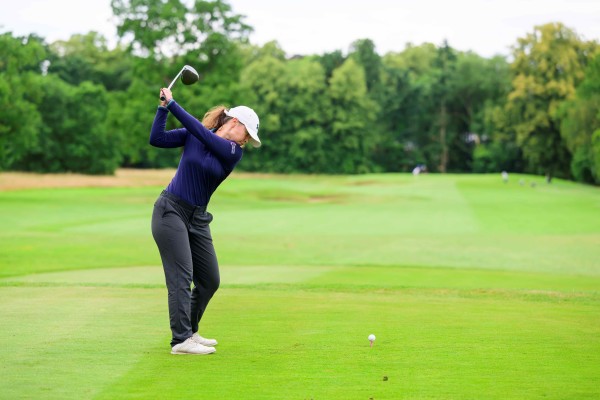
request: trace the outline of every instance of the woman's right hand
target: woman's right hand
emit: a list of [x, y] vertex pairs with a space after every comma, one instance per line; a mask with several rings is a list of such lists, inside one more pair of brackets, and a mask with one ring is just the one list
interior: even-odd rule
[[[166, 88], [161, 88], [159, 97], [160, 97], [161, 102], [161, 106], [166, 106], [173, 97], [172, 98], [172, 93], [170, 89]], [[164, 97], [164, 101], [163, 99]]]

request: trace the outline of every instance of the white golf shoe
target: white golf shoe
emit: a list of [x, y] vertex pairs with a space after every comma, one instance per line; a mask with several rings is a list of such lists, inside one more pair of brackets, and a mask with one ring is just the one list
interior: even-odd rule
[[172, 347], [171, 354], [180, 354], [203, 355], [210, 354], [215, 352], [217, 350], [213, 347], [208, 347], [198, 343], [190, 337], [183, 342]]
[[204, 346], [213, 347], [217, 345], [218, 344], [217, 340], [213, 339], [208, 339], [201, 336], [197, 333], [194, 333], [191, 339], [195, 342], [199, 344]]

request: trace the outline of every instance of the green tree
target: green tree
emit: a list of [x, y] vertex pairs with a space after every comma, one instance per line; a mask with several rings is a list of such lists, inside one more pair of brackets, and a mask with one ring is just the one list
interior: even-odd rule
[[377, 104], [372, 101], [368, 95], [364, 69], [353, 59], [349, 58], [337, 69], [332, 74], [329, 91], [333, 113], [331, 127], [329, 131], [330, 143], [335, 143], [336, 148], [331, 153], [327, 172], [334, 173], [366, 173], [374, 170], [374, 164], [371, 157], [377, 140], [377, 133], [372, 131], [378, 111]]
[[259, 135], [263, 138], [265, 143], [261, 148], [258, 155], [250, 149], [244, 156], [240, 166], [245, 169], [269, 172], [280, 172], [282, 168], [280, 164], [287, 156], [287, 150], [284, 145], [287, 141], [286, 137], [288, 133], [283, 127], [286, 115], [282, 115], [283, 101], [280, 91], [286, 75], [286, 63], [279, 59], [267, 53], [267, 54], [251, 63], [243, 70], [240, 78], [241, 92], [240, 102], [254, 109], [260, 118], [260, 126]]
[[384, 142], [379, 145], [379, 149], [389, 148], [387, 156], [378, 150], [378, 160], [386, 160], [386, 170], [393, 171], [398, 170], [398, 164], [403, 171], [410, 171], [416, 164], [423, 164], [431, 167], [437, 163], [438, 153], [435, 128], [432, 122], [438, 105], [432, 93], [436, 78], [434, 63], [437, 56], [437, 48], [432, 44], [426, 43], [420, 46], [407, 45], [401, 53], [388, 53], [382, 59], [384, 67], [383, 80], [383, 96], [380, 103], [382, 107], [380, 120], [384, 135]]
[[131, 44], [134, 51], [144, 56], [161, 59], [167, 56], [195, 53], [200, 62], [208, 62], [219, 55], [223, 40], [246, 40], [252, 28], [243, 22], [244, 17], [234, 13], [227, 2], [220, 0], [209, 1], [197, 0], [190, 2], [179, 0], [111, 0], [111, 6], [117, 21], [117, 32], [122, 38], [130, 34], [133, 38]]
[[261, 46], [254, 45], [247, 43], [242, 42], [238, 44], [244, 65], [248, 65], [257, 60], [269, 56], [278, 60], [285, 61], [286, 57], [285, 51], [281, 48], [280, 44], [276, 41], [270, 41]]
[[39, 88], [31, 82], [43, 73], [42, 69], [47, 56], [47, 50], [42, 39], [34, 35], [26, 37], [15, 37], [10, 33], [0, 34], [0, 47], [2, 54], [0, 58], [0, 170], [12, 168], [27, 152], [30, 147], [35, 145], [38, 141], [42, 120], [35, 103], [28, 99], [39, 94]]
[[334, 70], [342, 65], [346, 58], [343, 55], [341, 50], [336, 50], [336, 51], [325, 53], [322, 55], [313, 57], [324, 67], [326, 78], [328, 81], [332, 75]]
[[[492, 135], [486, 127], [486, 113], [488, 109], [495, 107], [505, 99], [510, 87], [509, 63], [503, 58], [499, 57], [487, 59], [470, 52], [464, 53], [458, 52], [454, 71], [450, 78], [449, 109], [451, 126], [456, 133], [453, 138], [448, 144], [449, 152], [448, 169], [455, 171], [473, 171], [472, 163], [475, 147], [481, 147]], [[478, 154], [498, 154], [495, 152], [491, 152], [480, 149]]]
[[354, 59], [364, 70], [368, 93], [371, 94], [373, 99], [377, 101], [377, 94], [380, 89], [381, 83], [382, 59], [376, 51], [376, 47], [373, 41], [369, 39], [361, 39], [352, 43], [350, 48], [349, 57]]
[[505, 111], [506, 98], [498, 98], [498, 105], [490, 101], [485, 105], [483, 112], [483, 133], [481, 136], [481, 141], [475, 148], [473, 154], [473, 162], [472, 171], [477, 173], [503, 171], [522, 172], [524, 168], [521, 149], [517, 145], [514, 131], [511, 127], [509, 116]]
[[260, 134], [265, 144], [258, 153], [252, 150], [247, 151], [241, 166], [246, 169], [284, 173], [301, 172], [321, 172], [326, 168], [330, 149], [325, 146], [328, 136], [324, 128], [328, 121], [329, 110], [326, 93], [327, 89], [323, 67], [316, 61], [306, 58], [295, 59], [283, 62], [268, 55], [253, 63], [245, 74], [243, 83], [248, 93], [247, 102], [255, 108], [261, 120]]
[[27, 153], [15, 165], [19, 169], [41, 172], [80, 172], [92, 174], [112, 174], [120, 162], [118, 134], [107, 126], [108, 95], [104, 87], [87, 82], [75, 87], [66, 83], [54, 75], [49, 74], [45, 76], [39, 76], [34, 83], [41, 91], [41, 96], [29, 100], [35, 102], [43, 120], [38, 143], [28, 149]]
[[571, 172], [577, 181], [600, 184], [600, 53], [590, 63], [585, 72], [585, 78], [577, 88], [575, 98], [562, 104], [559, 114], [561, 118], [561, 135], [573, 157], [571, 163]]
[[408, 43], [403, 51], [396, 53], [391, 52], [384, 56], [384, 62], [388, 65], [408, 71], [410, 80], [417, 84], [427, 78], [438, 55], [438, 49], [433, 43], [424, 43], [418, 46]]
[[120, 45], [109, 51], [106, 37], [92, 31], [86, 34], [73, 34], [68, 41], [56, 41], [49, 46], [52, 51], [48, 72], [57, 74], [61, 79], [70, 84], [77, 85], [85, 81], [90, 81], [94, 83], [103, 85], [108, 91], [125, 90], [131, 82], [132, 76], [132, 58], [124, 47]]
[[327, 86], [325, 78], [325, 71], [319, 62], [306, 58], [302, 59], [291, 60], [285, 64], [284, 76], [278, 88], [282, 100], [280, 104], [279, 114], [282, 122], [280, 130], [284, 131], [288, 134], [283, 136], [286, 140], [282, 143], [272, 143], [287, 150], [287, 156], [282, 160], [280, 171], [315, 173], [326, 170], [329, 165], [332, 148], [330, 139], [326, 127], [331, 114], [327, 94]]
[[[124, 92], [111, 93], [107, 117], [108, 125], [112, 131], [119, 135], [118, 146], [122, 156], [122, 166], [129, 167], [147, 168], [152, 167], [156, 168], [175, 167], [181, 155], [181, 149], [159, 149], [149, 145], [149, 136], [152, 123], [159, 103], [158, 99], [160, 85], [149, 83], [141, 79], [134, 79], [128, 89]], [[167, 129], [173, 129], [179, 127], [174, 117], [170, 117], [167, 122]], [[179, 92], [174, 91], [174, 95], [182, 104], [186, 102], [180, 98]]]
[[[212, 59], [211, 63], [201, 68], [202, 81], [197, 84], [183, 89], [182, 87], [176, 88], [179, 98], [184, 95], [185, 103], [191, 110], [206, 111], [210, 108], [218, 104], [222, 104], [234, 106], [239, 104], [240, 88], [240, 81], [241, 73], [244, 67], [244, 56], [241, 49], [236, 43], [229, 41], [225, 41], [222, 43], [219, 57]], [[181, 58], [181, 61], [176, 61], [177, 65], [189, 64], [193, 65], [193, 55], [190, 57]]]
[[433, 65], [436, 67], [436, 76], [432, 90], [433, 97], [437, 99], [438, 105], [436, 124], [439, 130], [438, 142], [439, 150], [439, 157], [438, 170], [444, 174], [447, 170], [449, 159], [449, 149], [448, 142], [453, 139], [448, 136], [454, 136], [458, 133], [454, 130], [450, 130], [450, 117], [448, 109], [448, 103], [451, 98], [454, 89], [452, 86], [453, 82], [452, 77], [455, 71], [456, 65], [456, 56], [455, 52], [445, 40], [443, 45], [437, 49], [437, 55]]
[[572, 30], [559, 23], [552, 23], [535, 27], [533, 32], [520, 39], [512, 52], [514, 60], [511, 67], [514, 76], [505, 111], [510, 114], [511, 125], [515, 132], [517, 144], [521, 147], [526, 162], [528, 172], [545, 174], [549, 183], [553, 176], [567, 177], [571, 174], [569, 166], [571, 156], [560, 133], [560, 123], [557, 113], [561, 102], [572, 98], [575, 93], [575, 88], [583, 78], [585, 67], [596, 46], [594, 42], [585, 42]]
[[408, 69], [397, 67], [388, 58], [383, 60], [382, 73], [382, 86], [379, 104], [380, 110], [377, 126], [380, 130], [373, 156], [376, 163], [386, 172], [408, 171], [418, 164], [423, 163], [423, 159], [414, 156], [414, 140], [411, 130], [411, 126], [415, 114], [420, 111], [415, 107], [417, 96], [417, 92], [409, 77]]

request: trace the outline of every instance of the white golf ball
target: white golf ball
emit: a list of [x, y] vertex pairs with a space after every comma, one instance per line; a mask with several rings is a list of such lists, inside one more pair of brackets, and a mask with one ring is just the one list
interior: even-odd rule
[[368, 337], [368, 340], [371, 341], [375, 341], [376, 337], [374, 334], [370, 334]]

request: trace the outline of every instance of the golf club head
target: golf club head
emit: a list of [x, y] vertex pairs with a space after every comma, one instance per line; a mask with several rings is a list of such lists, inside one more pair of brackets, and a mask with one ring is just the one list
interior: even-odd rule
[[[199, 79], [199, 75], [197, 71], [192, 67], [188, 65], [185, 65], [175, 78], [168, 87], [170, 89], [179, 77], [181, 79], [182, 83], [186, 85], [190, 85], [196, 83]], [[166, 99], [163, 95], [160, 98], [162, 102]]]
[[196, 83], [199, 79], [199, 75], [197, 71], [192, 67], [188, 65], [185, 65], [182, 71], [181, 75], [181, 79], [182, 83], [186, 85], [190, 85]]

